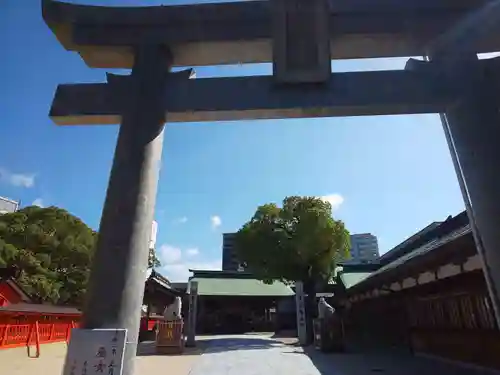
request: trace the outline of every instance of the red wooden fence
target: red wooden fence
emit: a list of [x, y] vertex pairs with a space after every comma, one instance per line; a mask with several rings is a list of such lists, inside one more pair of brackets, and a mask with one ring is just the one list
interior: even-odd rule
[[76, 327], [75, 321], [56, 323], [40, 323], [36, 321], [31, 323], [25, 324], [14, 323], [10, 324], [0, 324], [0, 349], [4, 349], [18, 347], [25, 347], [35, 346], [36, 350], [35, 358], [40, 356], [40, 345], [42, 344], [60, 342], [69, 342], [71, 331], [72, 328]]
[[0, 350], [3, 349], [19, 347], [35, 348], [36, 352], [35, 357], [39, 357], [41, 344], [60, 342], [68, 342], [71, 333], [71, 329], [77, 326], [82, 312], [73, 308], [21, 303], [22, 304], [12, 304], [8, 306], [0, 308]]
[[[24, 305], [10, 305], [8, 309], [4, 308], [0, 308], [0, 350], [9, 348], [24, 347], [30, 348], [34, 347], [36, 351], [35, 357], [40, 357], [40, 346], [44, 344], [60, 342], [69, 342], [72, 328], [78, 327], [81, 315], [81, 313], [71, 313], [67, 310], [55, 311], [55, 308], [49, 308], [46, 306]], [[161, 317], [153, 317], [146, 321], [145, 316], [141, 320], [141, 329], [152, 330], [156, 323], [163, 320]], [[41, 311], [48, 308], [50, 311]], [[31, 355], [28, 349], [28, 355]]]

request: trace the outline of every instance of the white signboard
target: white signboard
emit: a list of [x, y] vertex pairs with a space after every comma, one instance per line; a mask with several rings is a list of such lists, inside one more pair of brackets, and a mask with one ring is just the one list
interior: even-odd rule
[[71, 339], [69, 345], [63, 372], [63, 375], [122, 375], [123, 363], [127, 329], [73, 329], [71, 333]]
[[303, 287], [303, 283], [299, 281], [295, 282], [296, 304], [297, 329], [299, 344], [305, 345], [307, 340], [305, 306], [305, 296]]
[[150, 238], [149, 245], [149, 249], [155, 249], [157, 236], [158, 229], [158, 225], [156, 221], [153, 221], [152, 224], [151, 236]]

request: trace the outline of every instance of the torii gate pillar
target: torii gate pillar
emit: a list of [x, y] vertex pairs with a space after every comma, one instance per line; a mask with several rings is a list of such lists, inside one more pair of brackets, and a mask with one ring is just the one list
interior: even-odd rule
[[[463, 192], [469, 218], [474, 234], [477, 247], [483, 262], [484, 273], [498, 324], [500, 324], [500, 202], [499, 198], [500, 186], [500, 110], [497, 99], [498, 94], [494, 79], [485, 70], [480, 68], [479, 61], [475, 54], [450, 69], [443, 70], [447, 67], [442, 65], [441, 71], [448, 71], [445, 75], [446, 80], [459, 82], [461, 98], [458, 103], [446, 110], [444, 122], [445, 130], [449, 132], [449, 142], [450, 152], [455, 155], [460, 168], [457, 172], [462, 174], [459, 178], [463, 178], [465, 187]], [[435, 62], [439, 67], [439, 59]]]
[[123, 363], [123, 375], [132, 375], [134, 370], [134, 359], [136, 355], [141, 309], [148, 258], [148, 245], [154, 213], [162, 150], [165, 115], [163, 100], [171, 59], [166, 49], [153, 45], [136, 48], [134, 65], [130, 76], [115, 78], [116, 84], [123, 84], [122, 119], [99, 230], [99, 234], [88, 289], [88, 297], [83, 316], [83, 328], [91, 329], [102, 328], [124, 328], [128, 330]]

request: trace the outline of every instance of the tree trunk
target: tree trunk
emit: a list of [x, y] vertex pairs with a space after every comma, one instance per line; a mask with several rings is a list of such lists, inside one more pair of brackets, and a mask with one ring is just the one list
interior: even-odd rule
[[313, 344], [314, 340], [314, 327], [313, 323], [314, 319], [317, 315], [316, 292], [316, 283], [312, 280], [304, 281], [304, 291], [306, 295], [305, 302], [306, 323], [307, 341], [307, 345]]

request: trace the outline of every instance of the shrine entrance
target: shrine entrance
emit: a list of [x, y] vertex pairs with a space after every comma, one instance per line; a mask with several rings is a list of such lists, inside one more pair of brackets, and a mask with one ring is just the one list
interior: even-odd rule
[[[83, 328], [125, 328], [129, 332], [124, 357], [124, 375], [131, 375], [136, 349], [148, 243], [156, 196], [165, 122], [207, 121], [430, 113], [441, 113], [445, 132], [463, 192], [477, 245], [483, 260], [487, 284], [498, 315], [498, 292], [500, 288], [500, 233], [496, 224], [500, 215], [500, 146], [500, 121], [498, 91], [500, 74], [499, 59], [478, 60], [477, 53], [500, 51], [500, 1], [476, 0], [332, 0], [277, 0], [173, 6], [130, 8], [85, 6], [42, 0], [43, 18], [66, 50], [77, 51], [90, 68], [123, 68], [132, 70], [129, 76], [108, 75], [106, 84], [63, 84], [58, 87], [49, 115], [59, 125], [121, 124], [101, 222], [83, 322]], [[194, 79], [193, 69], [172, 73], [170, 68], [257, 62], [273, 62], [273, 76]], [[331, 59], [340, 59], [397, 56], [426, 56], [425, 60], [410, 59], [404, 71], [331, 73]]]

